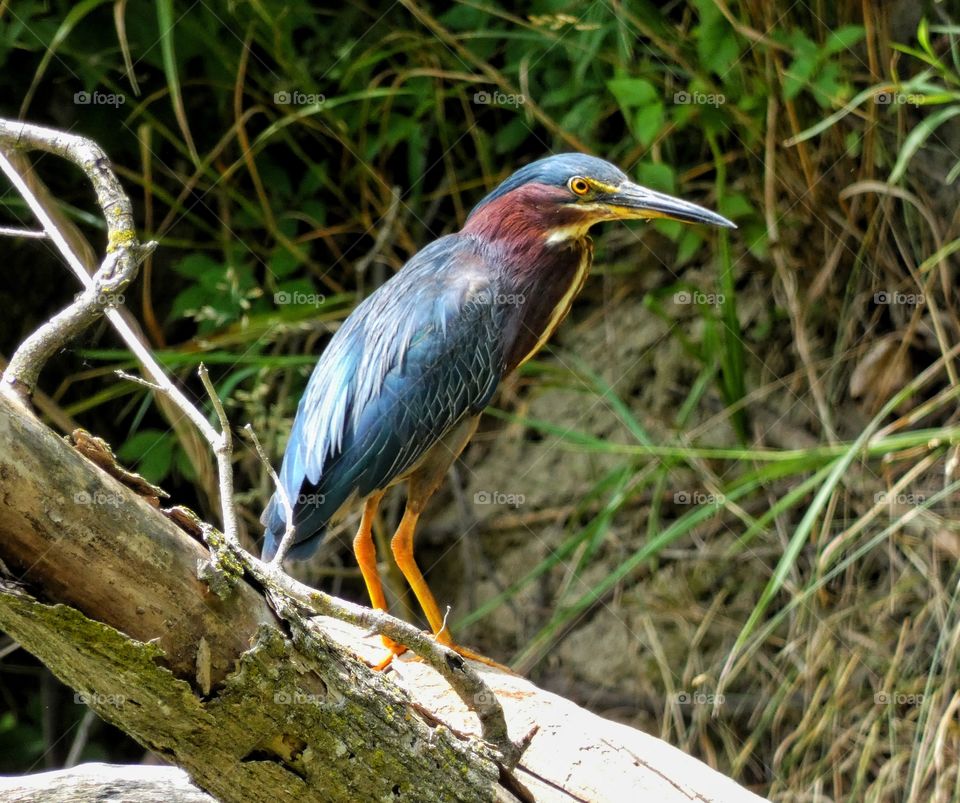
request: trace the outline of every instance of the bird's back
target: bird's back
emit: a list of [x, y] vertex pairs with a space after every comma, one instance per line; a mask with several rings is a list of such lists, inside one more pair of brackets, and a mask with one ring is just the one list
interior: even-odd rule
[[[485, 407], [503, 374], [503, 307], [498, 304], [499, 280], [478, 240], [460, 233], [439, 239], [416, 254], [404, 268], [359, 305], [335, 334], [318, 362], [297, 411], [280, 474], [281, 484], [294, 509], [295, 545], [290, 557], [305, 557], [314, 551], [327, 524], [346, 504], [400, 480], [449, 429]], [[284, 507], [275, 494], [262, 516], [266, 537], [264, 557], [271, 558], [285, 530]]]

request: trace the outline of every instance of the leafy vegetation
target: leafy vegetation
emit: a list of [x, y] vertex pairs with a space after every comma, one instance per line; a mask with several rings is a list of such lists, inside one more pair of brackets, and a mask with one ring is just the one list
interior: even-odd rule
[[[960, 28], [939, 5], [873, 9], [848, 1], [781, 7], [757, 0], [575, 4], [538, 0], [521, 16], [502, 5], [468, 2], [442, 6], [406, 0], [384, 11], [356, 4], [326, 11], [271, 1], [211, 8], [161, 0], [150, 13], [117, 3], [25, 2], [0, 7], [0, 113], [84, 132], [104, 145], [136, 201], [145, 235], [161, 242], [127, 303], [165, 365], [202, 400], [196, 367], [206, 362], [235, 425], [251, 422], [276, 457], [317, 352], [352, 307], [426, 242], [457, 227], [483, 192], [526, 161], [553, 151], [583, 149], [616, 161], [641, 183], [713, 206], [740, 226], [732, 235], [660, 220], [643, 228], [614, 227], [598, 236], [596, 274], [559, 342], [500, 395], [465, 463], [480, 472], [517, 433], [532, 466], [551, 450], [569, 454], [572, 490], [552, 519], [542, 517], [517, 474], [510, 489], [530, 497], [520, 515], [472, 517], [504, 549], [519, 540], [537, 549], [493, 565], [474, 609], [456, 608], [455, 627], [488, 651], [513, 655], [515, 666], [591, 704], [613, 685], [611, 713], [663, 735], [775, 800], [958, 800], [957, 671], [957, 414], [956, 181], [960, 175]], [[211, 519], [216, 486], [204, 448], [181, 426], [172, 426], [144, 387], [115, 377], [135, 363], [101, 330], [49, 368], [41, 381], [59, 415], [108, 438], [132, 466]], [[60, 271], [35, 242], [9, 240], [3, 354], [71, 295]], [[37, 702], [17, 703], [14, 690], [40, 685], [15, 674], [13, 655], [0, 664], [0, 689], [11, 710], [0, 717], [0, 736], [21, 770], [52, 754]], [[612, 320], [630, 315], [632, 298], [660, 335], [623, 366], [596, 333], [604, 309]], [[98, 249], [104, 237], [79, 178], [38, 159], [37, 168], [73, 221]], [[254, 545], [270, 481], [252, 449], [237, 454], [239, 501]], [[314, 564], [306, 577], [363, 598], [353, 571]], [[605, 634], [624, 630], [623, 668], [596, 666]], [[24, 205], [10, 192], [0, 197], [5, 219], [23, 226]], [[88, 758], [116, 748], [105, 733], [86, 746]], [[644, 333], [617, 328], [618, 349]], [[559, 401], [571, 396], [578, 413], [564, 418]], [[75, 709], [59, 717], [63, 729], [79, 722]]]

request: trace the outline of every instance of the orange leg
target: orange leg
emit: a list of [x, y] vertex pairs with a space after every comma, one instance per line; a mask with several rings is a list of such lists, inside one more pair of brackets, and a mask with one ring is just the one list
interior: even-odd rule
[[437, 640], [448, 645], [453, 644], [449, 632], [444, 627], [443, 617], [434, 597], [416, 563], [413, 554], [413, 544], [415, 529], [420, 514], [409, 502], [400, 524], [391, 542], [391, 546], [397, 565], [410, 586], [420, 605]]
[[[386, 600], [378, 572], [376, 552], [372, 536], [373, 524], [383, 493], [370, 495], [365, 503], [360, 524], [353, 543], [353, 550], [368, 592], [371, 603], [375, 609], [387, 610]], [[406, 648], [383, 635], [384, 644], [390, 651], [390, 655], [376, 667], [385, 668], [395, 655], [401, 654]]]
[[421, 500], [414, 496], [415, 484], [411, 483], [411, 493], [401, 522], [391, 542], [391, 548], [397, 564], [415, 595], [437, 641], [453, 649], [463, 656], [507, 671], [509, 670], [491, 659], [455, 644], [449, 630], [445, 625], [440, 609], [414, 558], [413, 545], [415, 530], [422, 508]]

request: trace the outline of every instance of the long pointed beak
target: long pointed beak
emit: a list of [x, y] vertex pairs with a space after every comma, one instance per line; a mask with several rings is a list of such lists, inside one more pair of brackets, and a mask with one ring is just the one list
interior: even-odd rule
[[617, 191], [603, 196], [601, 200], [618, 218], [631, 219], [665, 218], [691, 223], [702, 223], [727, 228], [738, 228], [734, 223], [718, 214], [700, 206], [666, 194], [660, 193], [630, 182], [625, 182]]

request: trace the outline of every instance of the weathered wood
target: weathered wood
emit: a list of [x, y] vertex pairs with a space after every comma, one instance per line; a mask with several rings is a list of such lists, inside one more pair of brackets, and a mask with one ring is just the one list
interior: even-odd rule
[[488, 800], [559, 800], [756, 801], [760, 799], [700, 762], [654, 738], [593, 715], [517, 677], [482, 669], [506, 709], [511, 738], [520, 739], [536, 724], [539, 728], [512, 779], [496, 764], [496, 754], [477, 739], [478, 720], [432, 669], [422, 663], [399, 661], [390, 673], [374, 673], [356, 656], [383, 657], [379, 640], [339, 622], [318, 619], [310, 630], [279, 624], [257, 590], [242, 581], [225, 603], [196, 579], [196, 565], [206, 551], [152, 507], [86, 460], [15, 403], [0, 394], [0, 557], [14, 579], [0, 585], [0, 626], [36, 656], [103, 717], [185, 769], [199, 786], [223, 801]]
[[310, 647], [325, 660], [313, 659], [275, 628], [264, 625], [253, 647], [241, 656], [236, 670], [215, 693], [206, 698], [159, 663], [163, 654], [157, 646], [136, 641], [63, 605], [50, 606], [0, 583], [0, 625], [78, 693], [78, 699], [155, 752], [184, 768], [198, 785], [222, 801], [301, 801], [305, 803], [351, 803], [358, 800], [497, 800], [499, 770], [493, 760], [445, 728], [437, 728], [416, 713], [403, 691], [343, 651], [316, 640]]
[[215, 799], [197, 788], [181, 768], [169, 766], [115, 765], [91, 763], [68, 769], [14, 777], [0, 777], [0, 799], [13, 803], [89, 803], [93, 801], [136, 801], [140, 803], [215, 803]]
[[216, 685], [231, 671], [238, 655], [248, 648], [259, 625], [278, 621], [262, 596], [246, 584], [238, 587], [236, 595], [223, 602], [197, 576], [197, 562], [208, 558], [205, 546], [191, 539], [147, 502], [98, 469], [4, 394], [0, 396], [0, 557], [16, 579], [43, 591], [44, 597], [73, 607], [143, 641], [155, 641], [164, 652], [164, 662], [181, 678], [196, 675], [198, 655], [208, 652], [211, 681]]

